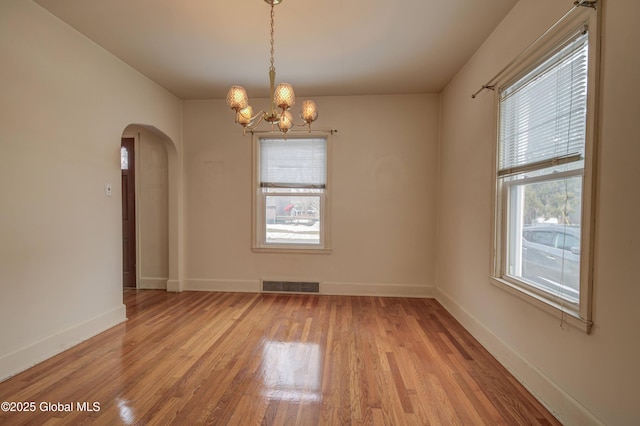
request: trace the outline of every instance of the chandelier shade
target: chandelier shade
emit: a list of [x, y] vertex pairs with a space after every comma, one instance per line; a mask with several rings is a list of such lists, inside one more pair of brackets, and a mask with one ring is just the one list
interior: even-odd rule
[[287, 83], [281, 83], [276, 86], [274, 97], [275, 104], [280, 108], [285, 111], [290, 108], [295, 104], [295, 96], [293, 88], [291, 84]]
[[292, 128], [294, 124], [293, 121], [293, 117], [290, 111], [284, 111], [281, 115], [278, 124], [279, 129], [284, 133], [285, 133]]
[[253, 130], [263, 121], [271, 124], [274, 131], [276, 126], [280, 132], [286, 133], [295, 126], [307, 126], [310, 133], [312, 124], [318, 117], [317, 104], [311, 100], [303, 101], [300, 116], [305, 123], [295, 124], [293, 120], [293, 116], [289, 110], [295, 105], [295, 93], [292, 85], [288, 83], [279, 83], [276, 87], [275, 82], [274, 49], [274, 6], [280, 4], [282, 0], [264, 0], [271, 7], [270, 36], [270, 61], [271, 65], [269, 69], [270, 93], [270, 111], [261, 111], [253, 117], [253, 110], [249, 103], [247, 92], [242, 86], [233, 85], [227, 94], [226, 101], [228, 106], [236, 112], [235, 121], [243, 127], [243, 134], [247, 129]]
[[248, 97], [246, 91], [243, 87], [234, 85], [232, 86], [227, 95], [227, 104], [233, 109], [237, 112], [242, 109], [246, 108], [248, 105]]
[[312, 100], [305, 100], [302, 104], [301, 118], [307, 123], [311, 123], [317, 119], [318, 115], [316, 103]]
[[236, 120], [239, 124], [243, 125], [247, 125], [251, 122], [253, 114], [253, 110], [251, 106], [246, 106], [246, 107], [237, 112], [237, 116]]

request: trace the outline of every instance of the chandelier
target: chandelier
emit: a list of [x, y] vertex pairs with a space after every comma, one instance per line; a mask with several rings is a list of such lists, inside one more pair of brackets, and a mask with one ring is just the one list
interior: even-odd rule
[[252, 107], [249, 105], [246, 91], [243, 87], [235, 85], [230, 88], [226, 98], [227, 105], [235, 111], [235, 122], [243, 126], [243, 134], [248, 130], [253, 130], [263, 121], [271, 124], [273, 131], [276, 124], [280, 132], [286, 133], [295, 126], [308, 126], [309, 133], [311, 129], [311, 123], [317, 119], [318, 114], [315, 102], [311, 100], [303, 100], [300, 116], [305, 123], [295, 124], [290, 109], [295, 103], [295, 95], [292, 85], [288, 83], [280, 83], [275, 87], [275, 79], [276, 71], [274, 65], [274, 6], [279, 4], [283, 0], [263, 0], [271, 6], [270, 35], [270, 66], [269, 70], [270, 90], [270, 111], [261, 111], [254, 116]]

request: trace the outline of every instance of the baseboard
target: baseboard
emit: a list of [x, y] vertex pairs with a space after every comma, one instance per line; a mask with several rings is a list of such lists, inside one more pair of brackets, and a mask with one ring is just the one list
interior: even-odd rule
[[116, 308], [67, 329], [63, 330], [25, 347], [4, 355], [0, 356], [0, 382], [23, 371], [76, 345], [116, 325], [126, 321], [126, 306], [122, 304]]
[[180, 292], [184, 290], [182, 283], [178, 280], [174, 280], [170, 279], [166, 281], [166, 291], [169, 292]]
[[[362, 296], [405, 297], [426, 298], [434, 297], [434, 287], [426, 285], [402, 284], [361, 283], [339, 282], [324, 282], [320, 281], [319, 294], [332, 295]], [[231, 279], [227, 280], [213, 279], [188, 279], [184, 281], [184, 286], [183, 290], [190, 291], [244, 292], [258, 293], [261, 292], [261, 280], [239, 280]]]
[[159, 289], [166, 290], [167, 286], [168, 278], [146, 277], [140, 277], [138, 281], [138, 286], [137, 284], [138, 289]]
[[260, 280], [248, 280], [228, 279], [224, 280], [220, 279], [188, 279], [184, 281], [184, 286], [183, 290], [188, 291], [201, 291], [224, 292], [260, 293]]
[[604, 424], [588, 410], [541, 371], [529, 362], [493, 333], [476, 318], [458, 304], [447, 294], [438, 287], [434, 291], [436, 300], [477, 340], [535, 397], [555, 416], [564, 424], [571, 425], [592, 425], [603, 426]]
[[365, 296], [398, 297], [431, 298], [434, 293], [434, 287], [429, 285], [402, 284], [374, 283], [331, 282], [320, 282], [320, 293], [330, 295]]
[[[406, 297], [429, 298], [434, 297], [434, 287], [429, 285], [401, 284], [360, 283], [338, 282], [332, 282], [320, 281], [320, 294], [343, 296], [371, 296], [394, 297]], [[183, 291], [212, 291], [250, 293], [261, 293], [260, 280], [230, 280], [204, 279], [192, 278], [184, 281]]]

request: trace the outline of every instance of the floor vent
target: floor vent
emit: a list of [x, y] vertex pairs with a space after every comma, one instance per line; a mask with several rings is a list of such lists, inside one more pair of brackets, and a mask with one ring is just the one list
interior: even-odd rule
[[283, 292], [306, 293], [319, 293], [319, 282], [277, 281], [262, 281], [262, 292]]

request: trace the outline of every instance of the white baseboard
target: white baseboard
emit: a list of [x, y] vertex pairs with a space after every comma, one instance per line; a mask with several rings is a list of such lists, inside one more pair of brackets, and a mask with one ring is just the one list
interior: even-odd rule
[[126, 320], [126, 307], [123, 303], [120, 306], [79, 324], [51, 335], [16, 351], [0, 356], [0, 382], [23, 371], [76, 345]]
[[437, 287], [434, 294], [437, 301], [477, 340], [535, 397], [555, 416], [564, 424], [571, 425], [592, 425], [603, 426], [604, 424], [588, 410], [547, 376], [504, 342], [489, 329], [456, 302], [447, 294]]
[[[434, 287], [425, 285], [399, 284], [356, 283], [344, 282], [324, 282], [320, 281], [319, 294], [332, 295], [369, 296], [404, 297], [429, 298], [434, 296]], [[232, 279], [228, 280], [212, 279], [186, 279], [183, 290], [190, 291], [244, 292], [248, 292], [257, 293], [261, 292], [261, 280], [238, 280]]]
[[167, 284], [168, 278], [148, 277], [140, 277], [137, 284], [137, 289], [156, 289], [167, 290]]

